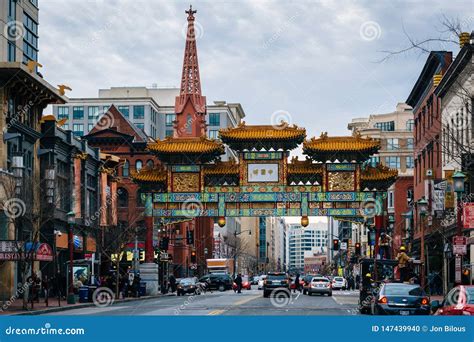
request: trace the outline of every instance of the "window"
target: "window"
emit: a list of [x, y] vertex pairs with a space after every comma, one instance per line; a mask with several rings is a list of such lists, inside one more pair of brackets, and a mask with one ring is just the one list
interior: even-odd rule
[[136, 123], [135, 126], [143, 131], [144, 129], [144, 124], [142, 123]]
[[412, 156], [408, 156], [407, 158], [406, 156], [406, 168], [410, 169], [414, 168], [414, 158]]
[[16, 47], [14, 42], [10, 41], [8, 41], [8, 58], [8, 62], [14, 62], [16, 59], [15, 53]]
[[9, 21], [16, 20], [16, 0], [9, 0], [8, 3], [8, 17]]
[[385, 162], [387, 167], [388, 166], [389, 168], [398, 169], [400, 168], [400, 157], [391, 156], [389, 157], [385, 157]]
[[118, 200], [117, 198], [118, 206], [119, 207], [128, 207], [128, 192], [126, 189], [122, 188], [118, 188], [117, 190]]
[[118, 110], [126, 117], [129, 117], [129, 106], [118, 106]]
[[94, 120], [98, 118], [99, 114], [99, 107], [97, 106], [89, 106], [88, 109], [88, 119], [90, 120]]
[[143, 167], [143, 164], [141, 160], [137, 160], [135, 164], [135, 168], [137, 172], [138, 171]]
[[147, 159], [146, 166], [149, 168], [153, 168], [154, 164], [153, 160], [149, 159], [148, 161]]
[[408, 121], [407, 119], [406, 126], [406, 130], [411, 132], [412, 130], [413, 132], [414, 126], [414, 121], [413, 119], [409, 119]]
[[94, 125], [93, 123], [89, 123], [88, 126], [88, 132], [89, 132], [93, 129]]
[[387, 150], [397, 150], [399, 147], [399, 143], [397, 138], [388, 138], [387, 141]]
[[166, 130], [165, 135], [165, 137], [172, 137], [173, 135], [173, 130]]
[[372, 156], [370, 159], [370, 164], [371, 166], [375, 166], [380, 163], [380, 156]]
[[107, 113], [110, 107], [109, 105], [104, 105], [102, 108], [104, 114]]
[[67, 123], [63, 125], [62, 128], [65, 130], [69, 130], [69, 123], [68, 125]]
[[218, 130], [209, 130], [209, 138], [213, 139], [217, 139], [218, 137]]
[[383, 131], [393, 131], [395, 130], [395, 126], [394, 121], [391, 121], [387, 122], [381, 122], [375, 123], [375, 128], [381, 129]]
[[73, 119], [78, 119], [80, 120], [84, 118], [84, 108], [81, 106], [74, 106], [73, 109]]
[[23, 37], [23, 62], [26, 63], [30, 60], [37, 61], [38, 43], [38, 25], [31, 17], [24, 13], [23, 23], [25, 31]]
[[84, 132], [84, 125], [82, 124], [73, 124], [73, 133], [75, 136], [79, 136], [79, 137], [83, 136]]
[[143, 119], [144, 117], [144, 112], [145, 110], [143, 105], [139, 105], [137, 106], [133, 106], [133, 118], [136, 119]]
[[209, 126], [220, 126], [220, 113], [210, 113], [209, 116]]
[[122, 176], [124, 177], [128, 177], [129, 175], [129, 169], [130, 165], [128, 161], [129, 160], [125, 160], [125, 161], [122, 168]]
[[186, 121], [186, 131], [188, 134], [192, 134], [192, 122], [193, 122], [191, 114], [187, 114]]
[[68, 119], [69, 117], [69, 107], [65, 106], [61, 106], [59, 107], [58, 108], [58, 119], [64, 119], [64, 118]]
[[144, 193], [140, 190], [137, 191], [136, 201], [137, 207], [144, 207], [145, 205], [145, 200]]
[[413, 149], [414, 147], [414, 139], [412, 138], [408, 138], [406, 141], [406, 148], [409, 149]]
[[173, 126], [173, 122], [176, 118], [176, 115], [174, 114], [166, 114], [165, 117], [165, 122], [166, 126]]

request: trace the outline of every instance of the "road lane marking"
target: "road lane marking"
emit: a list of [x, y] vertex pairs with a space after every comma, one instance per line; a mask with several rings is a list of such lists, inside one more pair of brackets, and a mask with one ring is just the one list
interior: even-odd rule
[[209, 311], [208, 315], [219, 315], [225, 312], [227, 310], [214, 310], [210, 312]]
[[260, 297], [263, 297], [260, 294], [259, 295], [255, 295], [249, 298], [246, 298], [238, 301], [233, 304], [235, 305], [241, 305], [251, 301]]

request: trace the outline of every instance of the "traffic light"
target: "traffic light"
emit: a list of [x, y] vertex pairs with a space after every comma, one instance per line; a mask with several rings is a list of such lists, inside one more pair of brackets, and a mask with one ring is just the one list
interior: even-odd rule
[[333, 239], [333, 249], [334, 251], [339, 250], [339, 240], [337, 239]]
[[196, 251], [193, 250], [191, 253], [191, 263], [196, 263]]
[[189, 245], [193, 245], [194, 243], [194, 231], [192, 230], [188, 230], [186, 236], [188, 246]]
[[355, 254], [357, 255], [361, 255], [361, 245], [360, 243], [356, 243], [355, 246]]

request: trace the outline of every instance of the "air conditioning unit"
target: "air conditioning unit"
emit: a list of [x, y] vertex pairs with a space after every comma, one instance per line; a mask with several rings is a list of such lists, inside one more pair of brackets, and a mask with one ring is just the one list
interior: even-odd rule
[[431, 169], [427, 169], [425, 172], [425, 176], [428, 177], [432, 177], [433, 175], [433, 170]]

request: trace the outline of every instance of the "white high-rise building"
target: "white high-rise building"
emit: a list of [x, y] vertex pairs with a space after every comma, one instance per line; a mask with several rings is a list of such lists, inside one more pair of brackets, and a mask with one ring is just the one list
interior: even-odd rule
[[288, 241], [287, 250], [287, 254], [288, 270], [291, 272], [304, 272], [304, 257], [305, 251], [311, 251], [314, 253], [324, 253], [326, 249], [328, 236], [328, 229], [326, 223], [310, 223], [307, 227], [303, 227], [299, 224], [292, 223], [288, 225], [287, 237]]

